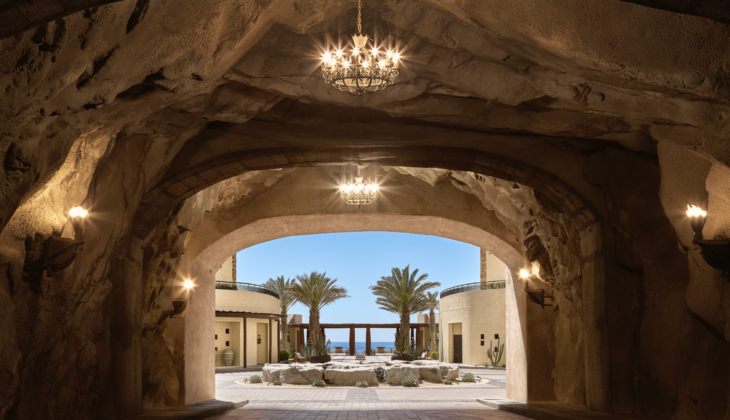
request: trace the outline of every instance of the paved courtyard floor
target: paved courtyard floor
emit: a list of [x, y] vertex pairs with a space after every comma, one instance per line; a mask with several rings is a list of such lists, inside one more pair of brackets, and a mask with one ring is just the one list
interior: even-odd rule
[[466, 384], [438, 387], [410, 388], [371, 388], [363, 389], [347, 387], [316, 388], [312, 387], [281, 387], [240, 384], [235, 382], [263, 372], [255, 371], [216, 374], [216, 399], [235, 402], [249, 400], [249, 405], [210, 419], [232, 420], [237, 419], [433, 419], [526, 419], [521, 416], [490, 408], [476, 402], [477, 398], [486, 399], [506, 399], [506, 376], [504, 370], [466, 369], [461, 368], [460, 374], [471, 372], [485, 380], [480, 384]]

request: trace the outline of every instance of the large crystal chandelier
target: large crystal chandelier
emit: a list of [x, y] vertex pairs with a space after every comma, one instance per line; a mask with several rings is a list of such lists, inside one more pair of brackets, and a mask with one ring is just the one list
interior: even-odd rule
[[361, 28], [361, 0], [358, 0], [358, 35], [352, 35], [354, 46], [349, 52], [339, 48], [333, 51], [328, 50], [323, 54], [321, 67], [325, 81], [339, 90], [353, 94], [362, 95], [366, 92], [372, 92], [384, 89], [388, 86], [393, 85], [399, 73], [400, 54], [389, 49], [382, 52], [375, 43], [368, 45], [368, 35], [362, 35]]
[[350, 205], [356, 205], [358, 206], [371, 204], [378, 200], [379, 186], [375, 183], [364, 183], [358, 169], [358, 174], [355, 183], [340, 184], [340, 196], [343, 201]]

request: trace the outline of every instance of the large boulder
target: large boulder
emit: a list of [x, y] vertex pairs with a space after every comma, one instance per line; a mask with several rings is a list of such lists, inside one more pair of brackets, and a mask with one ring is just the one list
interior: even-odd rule
[[374, 369], [370, 368], [362, 368], [358, 369], [327, 369], [325, 372], [325, 379], [329, 384], [344, 386], [354, 386], [359, 381], [366, 381], [369, 386], [378, 386], [379, 382]]
[[387, 383], [393, 385], [401, 385], [403, 379], [407, 376], [412, 376], [416, 378], [416, 379], [420, 379], [419, 367], [410, 365], [403, 365], [401, 366], [393, 366], [389, 369], [387, 377]]
[[416, 360], [410, 363], [413, 365], [421, 366], [426, 365], [440, 365], [442, 362], [435, 360]]
[[441, 364], [439, 367], [441, 374], [443, 380], [448, 380], [455, 381], [459, 376], [459, 364]]
[[275, 380], [280, 380], [280, 375], [281, 371], [290, 367], [289, 365], [283, 365], [269, 364], [265, 366], [264, 365], [262, 378], [264, 382], [271, 382]]
[[418, 370], [421, 378], [425, 381], [435, 383], [443, 383], [442, 375], [441, 370], [439, 366], [418, 366]]
[[280, 379], [282, 383], [287, 384], [310, 385], [317, 379], [323, 379], [324, 373], [325, 372], [324, 368], [319, 366], [301, 364], [303, 365], [292, 365], [288, 368], [280, 371]]

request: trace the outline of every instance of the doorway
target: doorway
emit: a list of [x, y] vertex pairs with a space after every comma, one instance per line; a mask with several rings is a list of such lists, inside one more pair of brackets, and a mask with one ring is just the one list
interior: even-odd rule
[[268, 356], [268, 345], [269, 341], [268, 336], [268, 331], [269, 325], [266, 323], [257, 323], [257, 364], [269, 363]]
[[463, 358], [462, 355], [462, 336], [463, 335], [459, 334], [453, 336], [453, 351], [454, 363], [462, 363]]

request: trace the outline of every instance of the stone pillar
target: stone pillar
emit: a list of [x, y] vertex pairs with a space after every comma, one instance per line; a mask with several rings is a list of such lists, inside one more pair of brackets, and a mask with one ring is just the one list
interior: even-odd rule
[[367, 327], [366, 330], [366, 353], [367, 355], [371, 355], [371, 334], [370, 327]]
[[480, 281], [483, 283], [487, 281], [487, 253], [488, 251], [484, 248], [480, 248]]
[[237, 256], [238, 255], [234, 254], [232, 256], [232, 280], [233, 282], [237, 282]]
[[356, 354], [355, 347], [355, 331], [354, 327], [350, 327], [350, 338], [349, 342], [350, 348], [350, 355], [354, 355]]

